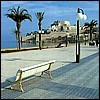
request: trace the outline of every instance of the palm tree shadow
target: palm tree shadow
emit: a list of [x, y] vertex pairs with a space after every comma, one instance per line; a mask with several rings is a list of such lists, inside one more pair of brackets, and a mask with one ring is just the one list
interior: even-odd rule
[[10, 61], [21, 60], [21, 58], [14, 58], [10, 59], [5, 59], [6, 61]]

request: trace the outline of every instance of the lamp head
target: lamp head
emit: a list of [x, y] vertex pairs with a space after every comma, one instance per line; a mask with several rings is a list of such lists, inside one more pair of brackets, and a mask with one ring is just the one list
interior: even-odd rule
[[77, 20], [81, 20], [83, 17], [82, 13], [77, 13]]
[[[77, 14], [77, 20], [82, 20], [83, 21], [87, 19], [87, 16], [85, 15], [83, 10], [79, 8], [78, 7]], [[80, 11], [81, 11], [81, 12], [80, 13]]]
[[84, 21], [88, 18], [87, 17], [86, 15], [83, 15], [82, 21]]
[[41, 30], [39, 30], [39, 33], [41, 33]]

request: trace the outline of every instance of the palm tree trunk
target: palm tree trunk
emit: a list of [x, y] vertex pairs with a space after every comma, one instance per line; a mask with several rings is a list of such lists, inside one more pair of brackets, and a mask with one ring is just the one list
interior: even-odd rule
[[[41, 51], [41, 33], [39, 33], [39, 48]], [[41, 20], [39, 20], [38, 26], [39, 24], [39, 29], [41, 32]]]
[[17, 51], [18, 49], [18, 37], [16, 33], [16, 39]]
[[17, 22], [17, 27], [18, 35], [18, 39], [19, 49], [21, 49], [21, 45], [20, 38], [20, 22]]

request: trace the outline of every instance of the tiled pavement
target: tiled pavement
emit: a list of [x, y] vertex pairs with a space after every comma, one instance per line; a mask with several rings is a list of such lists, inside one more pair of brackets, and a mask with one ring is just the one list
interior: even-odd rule
[[1, 99], [99, 99], [99, 54], [98, 52], [81, 59], [80, 62], [81, 63], [70, 62], [72, 63], [62, 65], [62, 67], [52, 70], [52, 79], [49, 79], [47, 75], [45, 74], [41, 77], [37, 76], [34, 78], [32, 80], [32, 77], [29, 81], [27, 80], [23, 82], [24, 89], [27, 91], [23, 93], [22, 92], [10, 90], [9, 88], [5, 88], [1, 90]]

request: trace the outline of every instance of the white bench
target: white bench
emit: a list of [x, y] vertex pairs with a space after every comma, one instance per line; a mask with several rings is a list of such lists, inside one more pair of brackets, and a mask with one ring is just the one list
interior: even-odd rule
[[11, 89], [15, 89], [13, 87], [13, 85], [18, 83], [19, 85], [19, 87], [23, 93], [24, 91], [22, 87], [22, 80], [31, 76], [35, 74], [40, 72], [42, 74], [39, 76], [43, 75], [44, 72], [48, 72], [47, 73], [51, 79], [51, 70], [50, 72], [51, 68], [51, 64], [52, 64], [57, 60], [53, 60], [39, 64], [24, 68], [19, 69], [17, 72], [15, 77], [14, 78], [10, 78], [6, 80], [12, 83], [11, 85]]

